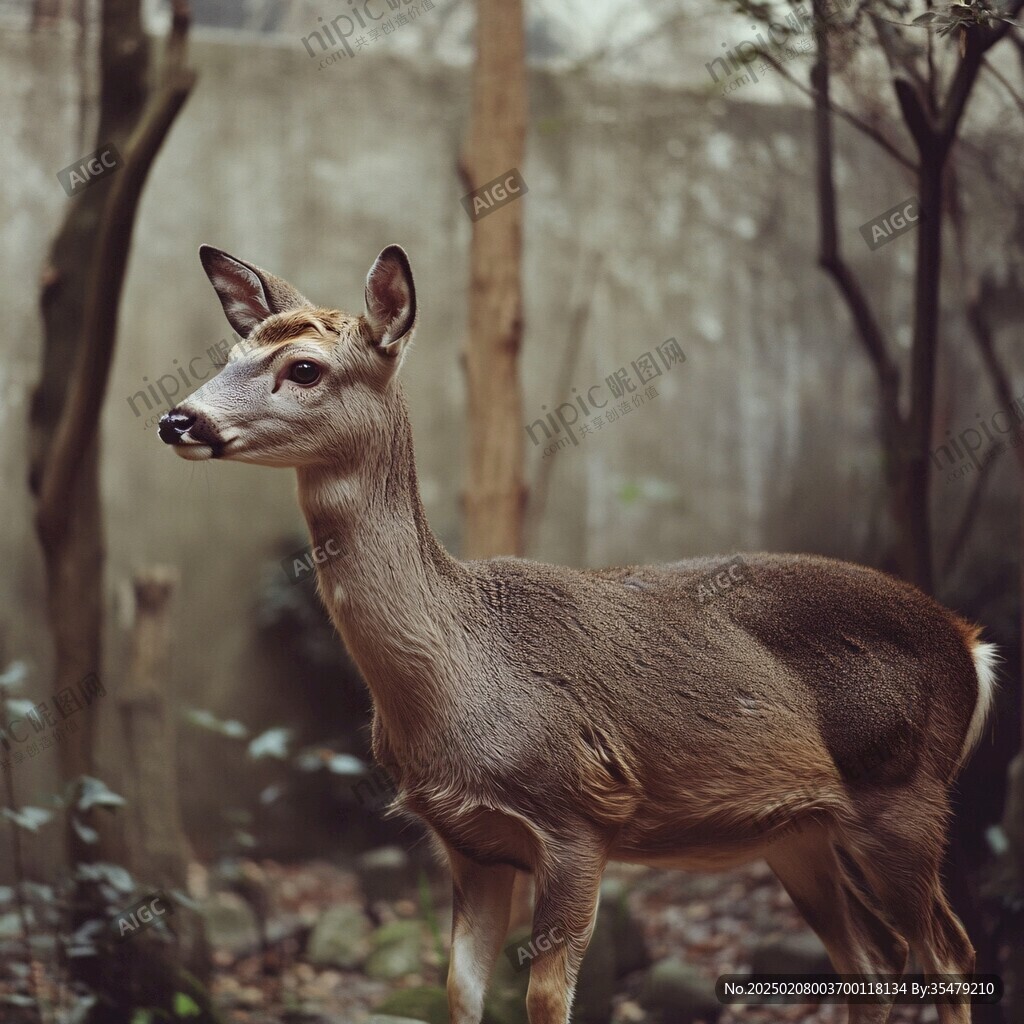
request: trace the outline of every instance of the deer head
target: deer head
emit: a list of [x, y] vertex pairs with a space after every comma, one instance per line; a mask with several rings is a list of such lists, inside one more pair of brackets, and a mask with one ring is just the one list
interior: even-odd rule
[[159, 436], [187, 460], [225, 459], [279, 467], [303, 467], [326, 463], [354, 466], [372, 447], [373, 434], [393, 418], [397, 371], [414, 332], [416, 317], [415, 289], [408, 259], [401, 246], [386, 247], [372, 264], [366, 279], [364, 312], [357, 316], [316, 306], [285, 281], [245, 261], [204, 244], [199, 255], [231, 326], [240, 337], [219, 373], [160, 419]]

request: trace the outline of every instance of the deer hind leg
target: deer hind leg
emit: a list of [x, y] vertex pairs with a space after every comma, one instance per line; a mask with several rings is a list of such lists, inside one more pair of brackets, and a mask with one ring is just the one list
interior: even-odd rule
[[[925, 974], [971, 974], [975, 968], [975, 951], [962, 925], [951, 910], [941, 887], [940, 872], [948, 805], [944, 787], [937, 783], [918, 785], [913, 792], [859, 795], [855, 802], [862, 825], [850, 839], [849, 851], [893, 924], [908, 941]], [[940, 1024], [971, 1024], [970, 1004], [937, 1004]]]
[[534, 948], [550, 950], [531, 961], [527, 999], [529, 1024], [568, 1024], [577, 976], [596, 921], [601, 879], [606, 861], [603, 848], [578, 841], [557, 851], [557, 859], [548, 856], [536, 876], [536, 903], [532, 933]]
[[451, 957], [447, 985], [451, 1024], [479, 1024], [483, 1014], [485, 992], [495, 963], [508, 930], [515, 868], [506, 865], [486, 866], [478, 864], [449, 848], [447, 852], [453, 875], [453, 917]]
[[[863, 900], [841, 864], [828, 833], [821, 825], [806, 826], [773, 845], [766, 856], [768, 863], [809, 925], [821, 939], [838, 974], [903, 974], [908, 952], [907, 943]], [[887, 1004], [849, 1004], [849, 1024], [886, 1024], [892, 1007]]]

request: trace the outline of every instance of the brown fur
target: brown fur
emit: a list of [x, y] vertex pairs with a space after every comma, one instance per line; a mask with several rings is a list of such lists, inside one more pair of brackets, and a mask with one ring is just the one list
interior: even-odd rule
[[252, 344], [258, 347], [271, 348], [280, 344], [289, 342], [306, 332], [311, 330], [323, 336], [325, 343], [333, 344], [337, 342], [338, 334], [352, 319], [337, 311], [312, 307], [276, 314], [263, 322], [253, 332], [249, 339]]

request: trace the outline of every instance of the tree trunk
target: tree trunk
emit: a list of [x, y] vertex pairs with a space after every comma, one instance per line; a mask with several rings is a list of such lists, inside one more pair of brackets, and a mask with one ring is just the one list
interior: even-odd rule
[[136, 608], [129, 672], [116, 697], [122, 728], [125, 781], [122, 794], [126, 797], [124, 865], [149, 893], [161, 893], [172, 909], [168, 921], [176, 940], [171, 944], [152, 932], [138, 935], [120, 946], [108, 964], [118, 975], [116, 991], [126, 1013], [139, 1006], [158, 1007], [170, 1013], [175, 992], [186, 992], [202, 1009], [198, 1022], [218, 1019], [204, 988], [209, 972], [209, 953], [202, 921], [197, 912], [174, 901], [173, 893], [186, 891], [187, 865], [193, 857], [181, 820], [178, 792], [174, 713], [166, 697], [165, 673], [170, 649], [169, 603], [177, 578], [172, 569], [154, 568], [137, 573], [134, 585]]
[[[92, 673], [102, 676], [103, 582], [104, 548], [98, 474], [98, 425], [114, 351], [118, 312], [137, 207], [153, 160], [195, 80], [183, 67], [189, 13], [182, 0], [176, 0], [164, 68], [164, 81], [147, 106], [148, 42], [142, 27], [139, 0], [104, 0], [101, 15], [101, 94], [97, 147], [112, 143], [122, 155], [121, 166], [71, 201], [68, 215], [54, 243], [42, 278], [41, 309], [44, 330], [41, 380], [34, 393], [30, 413], [30, 487], [36, 498], [36, 525], [45, 563], [48, 611], [55, 644], [55, 693], [73, 686]], [[96, 715], [86, 711], [77, 730], [58, 746], [59, 770], [66, 789], [75, 786], [83, 775], [95, 774]], [[67, 844], [71, 867], [95, 861], [118, 861], [120, 850], [118, 835], [94, 811], [86, 815], [100, 839], [89, 843], [68, 819]], [[70, 960], [76, 979], [100, 994], [116, 997], [120, 976], [94, 955]], [[80, 883], [74, 897], [71, 926], [105, 915], [96, 885]], [[119, 1016], [106, 1016], [108, 1023], [129, 1019], [127, 1009]], [[95, 1013], [108, 1013], [108, 1003], [99, 1003]]]
[[[515, 199], [473, 222], [471, 243], [468, 330], [464, 364], [467, 376], [469, 461], [464, 503], [463, 557], [473, 558], [522, 553], [527, 492], [524, 480], [523, 412], [518, 363], [522, 332], [522, 300], [521, 271], [523, 204]], [[522, 0], [477, 0], [476, 56], [473, 73], [470, 128], [458, 170], [468, 193], [512, 170], [521, 170], [524, 156], [527, 109], [524, 14]], [[513, 895], [513, 927], [532, 919], [532, 885], [530, 877], [518, 872]]]
[[123, 756], [129, 777], [125, 794], [128, 799], [127, 826], [130, 869], [160, 887], [185, 888], [186, 865], [191, 858], [177, 800], [175, 723], [165, 698], [166, 681], [162, 678], [170, 652], [169, 603], [178, 577], [170, 568], [159, 567], [137, 572], [134, 582], [135, 616], [129, 672], [117, 695], [125, 745]]
[[[56, 429], [67, 400], [81, 334], [98, 227], [114, 178], [100, 180], [71, 202], [68, 215], [54, 243], [42, 277], [41, 309], [44, 331], [41, 380], [32, 397], [30, 416], [30, 488], [39, 497]], [[62, 530], [40, 537], [47, 570], [47, 602], [55, 646], [55, 693], [74, 685], [91, 673], [101, 674], [103, 536], [98, 487], [98, 458], [95, 438], [78, 450], [79, 468], [67, 499], [67, 507], [74, 510]], [[105, 0], [101, 17], [101, 109], [96, 144], [112, 143], [122, 152], [144, 106], [148, 45], [141, 23], [138, 0]], [[57, 747], [61, 777], [65, 784], [94, 771], [92, 754], [96, 714], [90, 709], [81, 715], [80, 727]], [[69, 828], [69, 854], [73, 863], [90, 860], [95, 852]]]
[[[468, 390], [469, 467], [464, 500], [465, 519], [463, 556], [472, 558], [521, 553], [525, 505], [523, 421], [518, 365], [522, 328], [521, 260], [523, 204], [514, 199], [473, 223], [471, 246], [468, 333], [465, 361]], [[471, 191], [514, 169], [520, 170], [524, 154], [527, 97], [526, 92], [524, 18], [521, 0], [477, 0], [476, 58], [473, 72], [471, 122], [459, 169], [467, 191]]]

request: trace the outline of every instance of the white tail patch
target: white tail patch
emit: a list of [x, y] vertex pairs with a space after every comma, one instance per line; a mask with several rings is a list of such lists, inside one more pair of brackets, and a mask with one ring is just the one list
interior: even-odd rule
[[995, 644], [973, 640], [969, 645], [978, 680], [978, 697], [961, 753], [960, 764], [964, 763], [978, 742], [993, 704], [996, 687], [996, 667], [1000, 659]]

